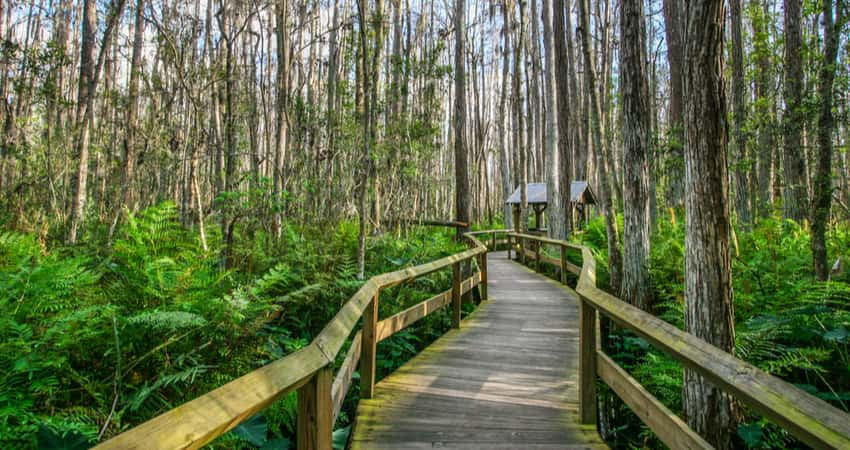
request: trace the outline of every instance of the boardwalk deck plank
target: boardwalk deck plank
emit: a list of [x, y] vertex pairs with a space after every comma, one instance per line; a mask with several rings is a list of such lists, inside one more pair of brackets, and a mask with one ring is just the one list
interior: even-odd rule
[[442, 448], [463, 450], [484, 449], [500, 450], [515, 449], [541, 450], [606, 448], [594, 427], [578, 425], [578, 302], [574, 292], [507, 259], [504, 253], [493, 253], [488, 258], [490, 300], [480, 306], [472, 316], [463, 322], [460, 330], [452, 330], [413, 359], [377, 384], [375, 398], [360, 401], [352, 437], [352, 449], [419, 449]]

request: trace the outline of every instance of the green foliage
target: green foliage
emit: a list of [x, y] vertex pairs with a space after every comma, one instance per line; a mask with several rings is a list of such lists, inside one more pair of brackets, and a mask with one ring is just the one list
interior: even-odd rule
[[[0, 448], [75, 448], [96, 442], [101, 430], [106, 438], [305, 346], [364, 282], [356, 278], [357, 225], [345, 221], [333, 228], [297, 227], [287, 222], [279, 241], [246, 218], [234, 230], [233, 260], [240, 262], [228, 271], [220, 266], [219, 249], [222, 242], [218, 226], [207, 229], [210, 251], [203, 250], [196, 233], [180, 224], [177, 207], [168, 201], [131, 216], [117, 229], [112, 247], [104, 251], [94, 239], [90, 247], [51, 248], [33, 235], [0, 233]], [[414, 228], [403, 238], [387, 234], [369, 239], [368, 276], [421, 264], [463, 249], [448, 233]], [[271, 405], [264, 413], [212, 445], [221, 448], [290, 448], [295, 434], [296, 399], [294, 393]], [[379, 345], [381, 375], [393, 370], [449, 328], [448, 314], [435, 314]], [[450, 274], [445, 271], [382, 292], [381, 315], [386, 317], [450, 287]], [[357, 392], [356, 386], [344, 406], [335, 440], [344, 443]]]

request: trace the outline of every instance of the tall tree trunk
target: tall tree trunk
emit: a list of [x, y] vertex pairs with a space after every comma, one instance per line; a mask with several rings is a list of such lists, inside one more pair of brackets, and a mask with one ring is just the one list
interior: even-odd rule
[[86, 197], [86, 186], [88, 174], [88, 155], [89, 127], [85, 118], [88, 113], [89, 98], [94, 95], [94, 75], [96, 60], [95, 48], [97, 27], [97, 2], [93, 0], [85, 0], [83, 6], [82, 28], [80, 50], [80, 64], [76, 112], [74, 122], [76, 130], [75, 152], [79, 160], [77, 174], [75, 198], [72, 204], [71, 219], [68, 238], [69, 243], [76, 244], [77, 229], [84, 213]]
[[111, 37], [121, 18], [125, 0], [116, 0], [110, 3], [109, 15], [103, 37], [100, 50], [96, 57], [95, 47], [97, 28], [97, 9], [95, 0], [85, 0], [83, 7], [81, 57], [77, 106], [75, 119], [76, 137], [76, 152], [79, 162], [77, 173], [75, 197], [72, 204], [71, 219], [68, 235], [68, 242], [72, 245], [76, 243], [78, 228], [82, 224], [86, 206], [90, 135], [91, 127], [94, 117], [94, 99], [97, 89], [99, 75], [103, 66], [111, 41]]
[[668, 201], [677, 208], [683, 205], [684, 187], [683, 147], [684, 143], [683, 130], [683, 78], [682, 70], [684, 22], [683, 18], [685, 8], [681, 0], [663, 0], [662, 8], [663, 12], [667, 45], [667, 57], [670, 74], [669, 85], [668, 134], [668, 141], [667, 146], [670, 153], [668, 163]]
[[745, 130], [745, 125], [747, 120], [746, 91], [747, 87], [744, 77], [744, 59], [741, 0], [730, 0], [731, 31], [732, 47], [732, 85], [733, 107], [734, 145], [735, 201], [738, 222], [745, 225], [752, 222], [750, 198], [750, 175], [752, 167], [749, 162], [748, 141], [748, 136]]
[[[454, 140], [455, 190], [456, 221], [468, 223], [470, 219], [470, 198], [468, 164], [468, 152], [466, 138], [466, 124], [467, 120], [466, 101], [465, 48], [465, 0], [455, 0], [454, 20], [455, 36], [455, 53], [454, 57], [455, 69], [454, 83], [455, 91], [454, 118], [453, 122], [454, 130]], [[469, 227], [457, 227], [457, 234], [458, 238], [468, 231]]]
[[554, 57], [556, 76], [557, 116], [558, 150], [560, 163], [560, 190], [562, 201], [563, 238], [568, 240], [572, 231], [572, 224], [573, 210], [571, 198], [571, 180], [573, 169], [573, 146], [570, 127], [573, 119], [570, 105], [571, 97], [571, 90], [568, 80], [572, 60], [568, 57], [566, 25], [565, 16], [570, 13], [566, 9], [565, 0], [554, 0], [553, 8]]
[[513, 137], [517, 156], [518, 174], [517, 179], [520, 189], [520, 223], [513, 226], [523, 232], [528, 229], [528, 210], [527, 193], [528, 171], [528, 154], [523, 137], [526, 114], [523, 109], [524, 100], [521, 89], [523, 78], [523, 73], [525, 29], [525, 11], [523, 2], [519, 2], [518, 6], [519, 12], [519, 18], [517, 34], [514, 44], [513, 60], [514, 64], [513, 83], [514, 123]]
[[622, 259], [619, 246], [619, 235], [616, 223], [616, 218], [612, 198], [612, 191], [607, 159], [605, 155], [604, 144], [601, 127], [601, 120], [602, 112], [597, 90], [596, 72], [591, 44], [589, 28], [589, 0], [578, 0], [579, 10], [579, 30], [584, 58], [586, 84], [585, 89], [589, 98], [589, 108], [591, 135], [599, 177], [597, 181], [598, 187], [598, 199], [605, 218], [607, 237], [609, 279], [611, 287], [614, 292], [619, 292], [621, 283], [622, 271]]
[[826, 245], [826, 231], [829, 219], [833, 192], [832, 179], [832, 165], [833, 149], [832, 134], [834, 130], [833, 103], [833, 90], [840, 37], [847, 16], [845, 0], [835, 0], [835, 9], [832, 0], [823, 0], [823, 15], [822, 19], [824, 40], [823, 59], [818, 78], [818, 94], [820, 102], [817, 128], [817, 138], [818, 150], [814, 180], [814, 187], [812, 207], [812, 246], [814, 273], [819, 280], [828, 280], [830, 271]]
[[[365, 275], [365, 257], [368, 214], [368, 188], [371, 184], [374, 168], [372, 150], [376, 142], [375, 110], [377, 106], [377, 85], [383, 41], [383, 0], [376, 0], [374, 12], [369, 17], [368, 0], [357, 0], [358, 11], [360, 51], [360, 83], [362, 91], [361, 98], [362, 105], [361, 122], [363, 133], [363, 148], [360, 160], [360, 169], [357, 182], [357, 193], [359, 220], [358, 251], [357, 255], [358, 265], [358, 278], [362, 279]], [[368, 28], [370, 23], [372, 28], [372, 44], [370, 45]]]
[[785, 66], [784, 94], [785, 110], [783, 116], [784, 139], [783, 146], [783, 164], [785, 179], [785, 193], [783, 201], [784, 217], [802, 223], [808, 202], [805, 170], [805, 161], [802, 143], [802, 125], [804, 118], [801, 110], [803, 93], [802, 29], [802, 0], [784, 0], [785, 46], [784, 50]]
[[[685, 264], [685, 327], [688, 332], [729, 353], [734, 353], [734, 320], [729, 241], [731, 229], [728, 198], [726, 101], [723, 74], [724, 0], [691, 0], [689, 4], [684, 62], [685, 122], [685, 197], [686, 213]], [[732, 397], [717, 388], [696, 372], [686, 369], [684, 374], [683, 403], [686, 418], [690, 426], [718, 449], [731, 449], [736, 431], [737, 413]]]
[[753, 28], [753, 38], [754, 56], [756, 64], [756, 96], [757, 150], [756, 155], [757, 159], [758, 189], [757, 213], [759, 218], [769, 216], [773, 211], [773, 188], [775, 176], [773, 155], [774, 149], [773, 110], [773, 96], [771, 90], [771, 51], [769, 39], [768, 18], [768, 8], [766, 0], [756, 0], [751, 5]]
[[285, 174], [284, 170], [288, 141], [288, 106], [289, 79], [290, 39], [288, 25], [289, 0], [279, 0], [275, 3], [276, 25], [277, 64], [276, 79], [276, 106], [275, 123], [276, 131], [273, 177], [274, 181], [274, 200], [276, 204], [276, 211], [274, 219], [274, 232], [277, 239], [281, 239], [283, 224], [283, 204], [282, 206]]
[[645, 25], [643, 0], [621, 0], [620, 17], [620, 84], [622, 116], [622, 138], [624, 146], [624, 248], [623, 255], [624, 267], [621, 293], [624, 300], [644, 310], [650, 311], [652, 307], [652, 293], [650, 281], [650, 216], [648, 155], [650, 151], [648, 85], [644, 62], [645, 48]]
[[505, 202], [514, 190], [512, 184], [510, 156], [507, 148], [508, 126], [507, 122], [509, 117], [507, 106], [507, 100], [510, 94], [508, 90], [510, 35], [510, 12], [507, 0], [502, 0], [503, 24], [502, 73], [498, 118], [499, 124], [499, 152], [503, 197], [502, 201], [503, 209], [503, 221], [506, 229], [513, 229], [513, 222], [512, 207]]
[[563, 205], [569, 202], [569, 191], [563, 193], [560, 178], [563, 175], [560, 170], [562, 165], [560, 161], [561, 153], [558, 146], [557, 99], [555, 49], [553, 27], [553, 9], [552, 0], [543, 0], [543, 34], [544, 54], [546, 65], [543, 72], [545, 89], [545, 139], [544, 143], [546, 159], [545, 163], [548, 199], [547, 210], [547, 224], [549, 236], [556, 239], [563, 239], [567, 236], [564, 231], [564, 224], [565, 220]]
[[142, 46], [145, 32], [145, 22], [144, 11], [147, 0], [137, 0], [134, 27], [133, 49], [131, 59], [130, 75], [128, 85], [128, 105], [126, 113], [126, 128], [124, 146], [124, 177], [122, 189], [123, 204], [128, 208], [133, 208], [134, 194], [132, 185], [135, 174], [135, 165], [137, 156], [136, 141], [139, 101], [139, 86], [141, 71]]

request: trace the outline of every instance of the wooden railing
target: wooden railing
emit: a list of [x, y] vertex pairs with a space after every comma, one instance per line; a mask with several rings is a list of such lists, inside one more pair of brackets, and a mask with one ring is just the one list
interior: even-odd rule
[[[331, 449], [332, 429], [349, 389], [355, 369], [359, 365], [362, 398], [371, 398], [375, 392], [376, 344], [447, 304], [452, 304], [452, 327], [460, 328], [462, 296], [478, 285], [483, 299], [487, 299], [487, 247], [476, 237], [483, 234], [492, 234], [491, 246], [497, 245], [497, 234], [507, 234], [507, 229], [466, 233], [471, 249], [429, 263], [372, 277], [352, 296], [310, 344], [294, 353], [243, 376], [98, 445], [96, 449], [197, 449], [224, 434], [290, 392], [297, 390], [297, 445], [299, 449]], [[383, 320], [378, 318], [380, 291], [450, 267], [452, 271], [452, 288]], [[333, 367], [338, 355], [362, 316], [362, 329], [356, 333], [339, 369], [334, 376]], [[479, 271], [465, 279], [461, 279], [462, 273], [471, 273], [471, 262], [476, 258]]]
[[[542, 262], [560, 268], [562, 283], [568, 271], [579, 275], [576, 290], [580, 298], [580, 406], [579, 416], [582, 423], [593, 424], [597, 420], [596, 382], [598, 378], [605, 382], [660, 439], [671, 448], [713, 448], [688, 425], [662, 404], [599, 348], [597, 332], [600, 313], [622, 327], [631, 330], [688, 368], [699, 373], [720, 388], [733, 395], [813, 448], [850, 449], [850, 415], [786, 382], [763, 371], [597, 288], [595, 260], [589, 248], [563, 241], [510, 232], [508, 244], [524, 263], [532, 258], [538, 270]], [[566, 250], [579, 251], [583, 260], [580, 268], [567, 262]], [[546, 256], [541, 249], [547, 245], [560, 248], [560, 259]]]

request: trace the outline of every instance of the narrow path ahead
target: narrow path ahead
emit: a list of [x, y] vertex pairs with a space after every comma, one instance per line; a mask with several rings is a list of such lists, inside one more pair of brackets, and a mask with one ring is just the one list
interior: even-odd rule
[[376, 385], [376, 398], [360, 401], [352, 439], [352, 449], [427, 449], [434, 448], [499, 450], [508, 449], [564, 449], [607, 448], [599, 437], [594, 426], [578, 425], [578, 366], [579, 362], [578, 301], [574, 292], [507, 259], [505, 253], [491, 253], [488, 260], [490, 300], [480, 306], [476, 312], [462, 323], [460, 330], [452, 330], [398, 370]]

